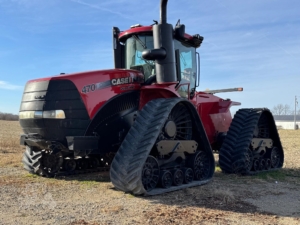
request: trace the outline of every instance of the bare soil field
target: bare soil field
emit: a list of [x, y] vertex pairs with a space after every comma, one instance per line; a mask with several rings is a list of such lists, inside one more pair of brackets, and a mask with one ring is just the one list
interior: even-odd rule
[[0, 224], [68, 224], [72, 225], [79, 224], [300, 224], [300, 130], [279, 130], [280, 137], [285, 151], [285, 163], [283, 169], [253, 176], [240, 176], [223, 174], [218, 167], [212, 181], [205, 185], [157, 196], [147, 197], [137, 197], [114, 190], [107, 172], [79, 175], [70, 177], [44, 178], [29, 174], [22, 168], [21, 158], [24, 148], [19, 145], [19, 136], [22, 132], [18, 122], [0, 121]]

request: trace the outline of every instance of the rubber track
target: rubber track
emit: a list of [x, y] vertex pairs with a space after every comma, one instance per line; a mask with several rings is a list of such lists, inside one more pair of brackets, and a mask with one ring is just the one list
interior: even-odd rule
[[[22, 160], [24, 169], [25, 169], [31, 173], [40, 175], [38, 171], [40, 167], [40, 160], [43, 154], [39, 151], [36, 152], [32, 150], [29, 146], [26, 146], [26, 149], [23, 155], [23, 156]], [[100, 167], [96, 168], [81, 170], [76, 170], [68, 172], [66, 171], [59, 171], [56, 173], [49, 175], [50, 174], [45, 174], [42, 176], [54, 177], [69, 176], [83, 174], [98, 172], [109, 171], [109, 167]]]
[[[264, 108], [260, 109], [240, 109], [235, 115], [223, 144], [220, 149], [219, 154], [219, 164], [223, 172], [227, 173], [250, 174], [256, 174], [265, 171], [277, 170], [279, 168], [275, 168], [270, 170], [251, 171], [247, 171], [245, 164], [245, 156], [247, 152], [251, 142], [255, 128], [258, 123], [261, 116], [263, 112], [267, 112], [271, 114], [269, 110]], [[268, 128], [272, 130], [274, 134], [272, 138], [274, 143], [278, 143], [279, 147], [283, 153], [281, 144], [274, 120], [275, 119], [271, 120], [274, 123]], [[276, 141], [273, 140], [276, 139]]]
[[110, 177], [112, 182], [116, 189], [138, 195], [153, 195], [160, 194], [202, 184], [207, 183], [210, 179], [179, 186], [175, 186], [168, 189], [156, 188], [149, 192], [144, 189], [141, 178], [142, 170], [145, 162], [160, 133], [161, 130], [173, 108], [178, 103], [185, 100], [178, 98], [171, 98], [169, 99], [156, 99], [149, 102], [145, 105], [138, 115], [133, 125], [126, 136], [114, 158], [110, 170]]
[[26, 146], [25, 152], [24, 152], [22, 160], [23, 164], [23, 167], [28, 171], [33, 174], [35, 174], [38, 170], [40, 166], [40, 160], [42, 156], [42, 154], [40, 151], [36, 152], [32, 150], [29, 146]]

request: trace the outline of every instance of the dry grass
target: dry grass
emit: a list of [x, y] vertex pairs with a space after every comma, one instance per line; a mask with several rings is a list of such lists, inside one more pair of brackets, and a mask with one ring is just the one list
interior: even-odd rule
[[[22, 134], [22, 131], [18, 121], [6, 121], [0, 120], [0, 166], [10, 165], [13, 166], [21, 166], [21, 160], [22, 154], [25, 148], [19, 144], [20, 140], [20, 134]], [[290, 172], [296, 171], [300, 172], [300, 130], [279, 130], [279, 133], [285, 153], [285, 163], [284, 167], [292, 171]]]
[[300, 130], [279, 130], [279, 133], [282, 144], [284, 149], [285, 157], [285, 163], [284, 167], [289, 169], [300, 170]]
[[20, 146], [20, 134], [22, 134], [22, 131], [18, 121], [6, 121], [0, 120], [0, 166], [10, 165], [13, 166], [20, 166], [21, 164], [21, 159], [24, 147]]

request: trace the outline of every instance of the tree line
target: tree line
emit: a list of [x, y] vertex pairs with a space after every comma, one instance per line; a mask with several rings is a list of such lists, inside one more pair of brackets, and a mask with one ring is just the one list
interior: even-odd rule
[[[284, 104], [279, 104], [275, 105], [271, 111], [272, 111], [273, 115], [294, 115], [294, 109], [291, 108], [290, 105]], [[297, 109], [296, 111], [296, 115], [300, 115], [300, 109]]]
[[19, 116], [11, 113], [6, 113], [0, 112], [0, 120], [14, 121], [18, 121], [19, 120]]

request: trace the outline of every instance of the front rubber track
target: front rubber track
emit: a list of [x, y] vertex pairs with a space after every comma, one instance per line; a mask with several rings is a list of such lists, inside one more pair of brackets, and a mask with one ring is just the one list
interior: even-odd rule
[[240, 109], [235, 115], [223, 144], [220, 149], [219, 154], [219, 164], [223, 172], [228, 173], [236, 173], [245, 175], [250, 174], [254, 174], [259, 173], [247, 170], [245, 160], [246, 162], [246, 155], [252, 139], [253, 138], [255, 129], [257, 125], [262, 114], [263, 114], [267, 117], [269, 121], [270, 137], [273, 141], [275, 147], [276, 146], [280, 149], [282, 156], [282, 162], [280, 166], [282, 168], [283, 160], [283, 150], [273, 116], [269, 110], [265, 108]]
[[182, 101], [188, 101], [181, 98], [171, 98], [169, 99], [156, 99], [147, 103], [138, 115], [133, 125], [130, 129], [128, 133], [115, 156], [110, 169], [110, 177], [112, 182], [116, 189], [136, 195], [154, 195], [181, 189], [190, 186], [200, 185], [209, 181], [210, 179], [196, 183], [198, 184], [183, 185], [166, 189], [160, 189], [156, 188], [148, 193], [144, 188], [141, 179], [143, 166], [163, 127], [171, 111], [176, 104]]
[[37, 173], [40, 167], [40, 160], [42, 156], [42, 152], [40, 151], [33, 151], [33, 148], [28, 146], [27, 145], [24, 154], [23, 152], [23, 156], [22, 160], [24, 169], [25, 169], [30, 172], [30, 173], [35, 174]]

